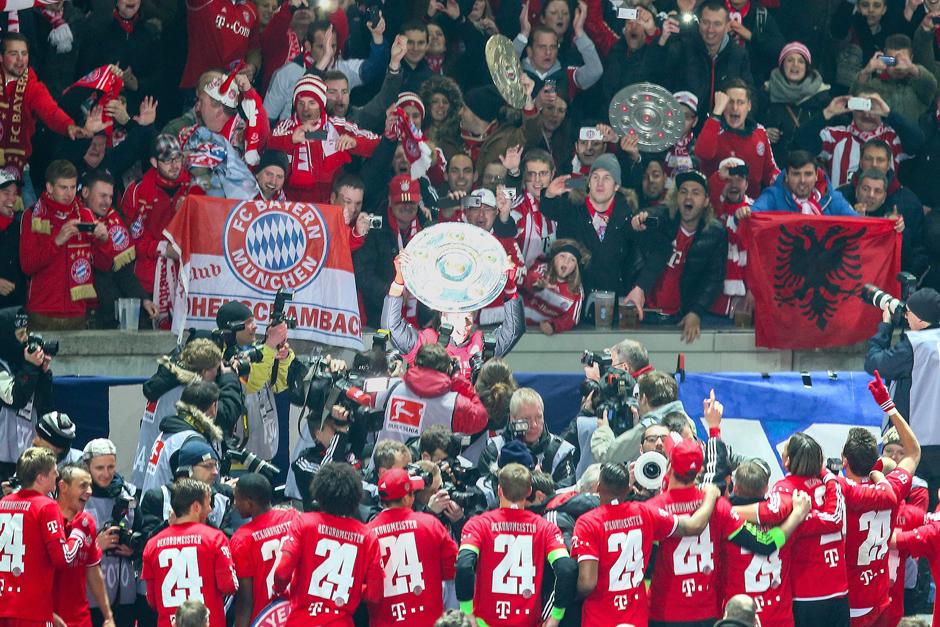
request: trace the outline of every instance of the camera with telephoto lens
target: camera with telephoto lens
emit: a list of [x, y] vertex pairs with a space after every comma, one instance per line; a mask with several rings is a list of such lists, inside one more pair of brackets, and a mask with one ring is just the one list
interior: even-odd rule
[[252, 364], [262, 362], [264, 355], [260, 345], [253, 345], [237, 353], [230, 359], [229, 366], [240, 376], [246, 376], [250, 371]]
[[126, 546], [132, 549], [135, 554], [142, 553], [146, 540], [143, 533], [132, 530], [129, 518], [129, 512], [134, 500], [126, 498], [122, 496], [116, 496], [112, 508], [110, 520], [104, 524], [103, 529], [107, 529], [111, 527], [117, 527], [118, 539], [117, 544]]
[[[451, 500], [464, 509], [465, 513], [473, 511], [481, 511], [486, 508], [486, 498], [482, 491], [475, 484], [478, 478], [478, 471], [469, 461], [458, 455], [450, 455], [452, 447], [456, 445], [457, 440], [453, 439], [448, 447], [449, 458], [438, 463], [442, 477], [442, 489], [446, 491]], [[462, 437], [455, 434], [455, 438]]]
[[293, 301], [293, 292], [279, 288], [276, 294], [270, 321], [270, 326], [276, 326], [282, 323], [286, 323], [289, 329], [296, 329], [298, 325], [297, 318], [286, 314], [285, 309], [286, 303]]
[[640, 455], [635, 462], [633, 471], [635, 482], [641, 487], [649, 491], [658, 491], [662, 488], [663, 480], [668, 464], [666, 457], [657, 451], [649, 451]]
[[280, 469], [271, 463], [244, 449], [236, 448], [238, 442], [229, 442], [229, 446], [224, 455], [232, 462], [236, 462], [244, 466], [247, 471], [261, 474], [271, 482], [273, 483], [280, 473]]
[[43, 336], [37, 333], [30, 333], [27, 338], [26, 345], [27, 350], [31, 355], [41, 349], [42, 349], [46, 355], [52, 357], [56, 356], [59, 350], [59, 340], [54, 340], [44, 341]]
[[906, 272], [901, 272], [897, 275], [897, 279], [901, 285], [901, 298], [896, 297], [872, 284], [863, 284], [859, 294], [862, 300], [878, 308], [891, 314], [893, 324], [898, 325], [903, 323], [907, 309], [906, 299], [915, 291], [917, 284], [917, 279], [913, 274]]

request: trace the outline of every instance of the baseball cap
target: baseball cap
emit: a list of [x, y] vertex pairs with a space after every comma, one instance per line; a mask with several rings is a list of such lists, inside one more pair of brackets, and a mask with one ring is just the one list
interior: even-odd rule
[[486, 188], [480, 188], [471, 192], [470, 197], [480, 198], [481, 204], [493, 207], [496, 207], [496, 201], [495, 194], [490, 190]]
[[14, 168], [4, 168], [0, 170], [0, 189], [4, 188], [11, 184], [23, 185], [18, 173]]
[[674, 98], [681, 104], [686, 106], [695, 112], [698, 108], [698, 99], [696, 95], [688, 91], [678, 91], [673, 94]]
[[704, 174], [696, 170], [687, 170], [676, 175], [675, 184], [677, 190], [685, 182], [691, 181], [700, 184], [708, 194], [708, 184], [707, 179]]
[[693, 477], [702, 469], [704, 462], [704, 454], [702, 449], [697, 441], [689, 439], [690, 440], [683, 440], [674, 446], [670, 454], [670, 463], [674, 474], [681, 478], [689, 478]]
[[244, 303], [232, 300], [226, 303], [219, 308], [216, 317], [216, 321], [218, 329], [227, 329], [230, 324], [242, 322], [247, 320], [252, 317], [252, 312]]
[[174, 477], [183, 472], [189, 472], [195, 466], [204, 462], [212, 460], [219, 461], [218, 453], [203, 439], [198, 437], [194, 437], [184, 442], [180, 449], [170, 457], [170, 464]]
[[159, 161], [168, 161], [174, 158], [182, 156], [182, 149], [179, 141], [177, 137], [170, 134], [165, 133], [157, 136], [154, 142], [153, 153], [153, 157]]
[[116, 447], [112, 441], [106, 438], [97, 438], [88, 442], [84, 448], [82, 454], [82, 460], [87, 461], [99, 456], [110, 455], [117, 455]]
[[401, 174], [396, 176], [390, 181], [388, 194], [389, 198], [389, 203], [393, 205], [405, 203], [418, 203], [421, 199], [421, 192], [419, 183], [406, 174]]
[[922, 320], [932, 325], [940, 324], [940, 294], [932, 288], [922, 288], [913, 293], [908, 299], [907, 304], [909, 310]]
[[66, 449], [70, 448], [71, 444], [75, 437], [76, 432], [74, 424], [65, 412], [51, 411], [41, 416], [37, 422], [36, 429], [37, 434], [44, 440], [58, 448]]
[[391, 501], [398, 500], [411, 493], [425, 489], [424, 481], [420, 478], [410, 476], [406, 469], [398, 468], [385, 470], [380, 476], [378, 485], [379, 495], [382, 501]]

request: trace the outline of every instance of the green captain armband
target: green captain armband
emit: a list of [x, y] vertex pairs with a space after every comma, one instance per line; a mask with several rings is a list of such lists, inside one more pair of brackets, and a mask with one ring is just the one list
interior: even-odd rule
[[472, 599], [465, 601], [459, 601], [459, 607], [460, 611], [468, 615], [473, 615], [473, 603]]
[[778, 527], [774, 527], [767, 532], [769, 539], [774, 543], [778, 550], [784, 546], [786, 542], [786, 538], [785, 534], [782, 529]]
[[565, 612], [565, 608], [554, 607], [553, 608], [550, 614], [552, 618], [556, 619], [556, 620], [560, 621], [564, 618]]

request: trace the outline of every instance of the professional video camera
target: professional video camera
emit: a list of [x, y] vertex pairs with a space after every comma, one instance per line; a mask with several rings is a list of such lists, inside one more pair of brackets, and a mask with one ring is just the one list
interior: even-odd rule
[[250, 472], [258, 473], [262, 475], [271, 482], [274, 483], [281, 471], [277, 466], [242, 448], [237, 448], [239, 442], [235, 441], [229, 441], [225, 455], [229, 461], [237, 462], [246, 468]]
[[[326, 398], [332, 388], [338, 391], [335, 403], [348, 410], [351, 421], [364, 426], [369, 431], [379, 431], [384, 421], [384, 410], [372, 408], [372, 397], [362, 389], [367, 378], [362, 371], [346, 370], [338, 372], [331, 372], [328, 363], [322, 357], [313, 364], [313, 376], [308, 393], [306, 405], [311, 411], [323, 413]], [[323, 384], [331, 384], [328, 388]], [[315, 395], [314, 390], [320, 390]]]
[[632, 407], [636, 407], [636, 400], [633, 395], [636, 382], [630, 373], [620, 368], [612, 368], [612, 355], [606, 350], [600, 353], [584, 350], [580, 362], [586, 366], [597, 366], [600, 376], [599, 382], [588, 378], [583, 382], [580, 389], [582, 397], [586, 397], [593, 392], [592, 398], [595, 415], [602, 416], [606, 412], [608, 423], [615, 434], [619, 435], [633, 426], [634, 419]]
[[270, 320], [270, 326], [275, 326], [285, 322], [289, 329], [296, 329], [298, 324], [297, 318], [286, 314], [285, 309], [286, 303], [293, 300], [293, 292], [287, 291], [280, 287], [276, 294]]
[[37, 350], [42, 349], [46, 355], [52, 357], [56, 356], [60, 348], [58, 340], [54, 340], [44, 341], [43, 336], [37, 333], [28, 333], [26, 344], [27, 351], [31, 354], [36, 352]]
[[897, 298], [872, 284], [863, 284], [860, 293], [862, 300], [878, 308], [891, 314], [893, 324], [898, 325], [903, 322], [907, 309], [906, 300], [916, 288], [916, 277], [909, 272], [901, 272], [896, 276], [901, 285], [901, 298]]
[[118, 528], [118, 544], [127, 546], [133, 550], [135, 554], [139, 554], [143, 551], [146, 541], [144, 534], [138, 531], [132, 531], [128, 515], [134, 499], [128, 499], [122, 496], [118, 496], [114, 498], [114, 502], [111, 513], [110, 520], [104, 524], [103, 530], [114, 526]]

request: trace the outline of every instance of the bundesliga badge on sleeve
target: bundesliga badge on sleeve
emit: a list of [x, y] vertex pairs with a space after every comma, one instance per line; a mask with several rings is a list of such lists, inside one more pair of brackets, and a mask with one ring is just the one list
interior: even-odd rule
[[485, 55], [489, 71], [494, 84], [499, 92], [508, 104], [517, 109], [521, 109], [525, 106], [527, 94], [521, 81], [522, 73], [521, 65], [511, 41], [506, 36], [496, 34], [492, 36], [487, 42], [485, 49]]
[[644, 82], [628, 85], [615, 94], [610, 103], [609, 114], [610, 125], [622, 136], [633, 135], [637, 136], [639, 149], [644, 152], [662, 152], [676, 144], [682, 136], [684, 129], [684, 114], [674, 96], [664, 88], [656, 84]]
[[407, 288], [414, 297], [432, 309], [449, 312], [470, 312], [481, 308], [493, 301], [503, 290], [506, 280], [506, 251], [495, 237], [478, 227], [464, 223], [442, 223], [420, 231], [411, 240], [405, 250], [411, 256], [411, 261], [404, 269], [404, 281]]

